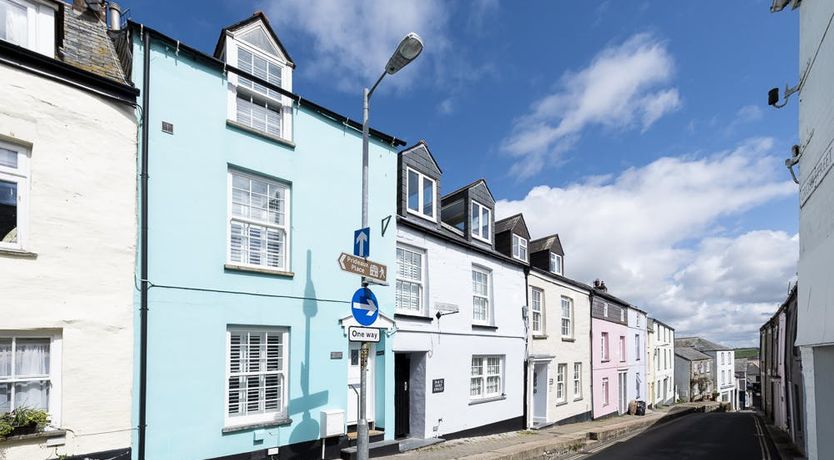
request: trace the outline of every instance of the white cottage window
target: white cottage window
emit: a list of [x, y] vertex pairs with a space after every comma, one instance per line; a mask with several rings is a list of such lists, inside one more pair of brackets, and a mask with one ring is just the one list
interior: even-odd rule
[[423, 309], [423, 253], [400, 247], [399, 247], [397, 249], [397, 274], [395, 300], [396, 309], [414, 313], [421, 313]]
[[561, 334], [563, 338], [573, 338], [573, 302], [571, 298], [562, 296], [561, 301], [562, 318], [561, 319]]
[[287, 402], [288, 330], [284, 328], [268, 327], [260, 328], [238, 327], [228, 327], [227, 332], [227, 350], [226, 407], [225, 425], [231, 426], [273, 422], [287, 418]]
[[582, 363], [577, 362], [574, 363], [573, 376], [573, 391], [574, 399], [577, 400], [582, 398], [581, 380], [582, 368]]
[[473, 318], [474, 322], [487, 325], [490, 321], [490, 299], [491, 295], [490, 282], [491, 275], [489, 271], [477, 267], [473, 267], [472, 272], [473, 302]]
[[526, 262], [528, 258], [527, 240], [515, 234], [512, 234], [512, 253], [513, 257], [519, 260]]
[[565, 389], [567, 374], [567, 363], [560, 363], [557, 365], [556, 392], [556, 397], [557, 403], [562, 403], [566, 402], [566, 389]]
[[48, 412], [54, 425], [60, 425], [60, 391], [61, 387], [60, 358], [60, 336], [49, 334], [22, 332], [6, 334], [0, 334], [0, 415], [22, 407], [26, 407], [44, 410]]
[[410, 168], [407, 168], [407, 206], [408, 212], [432, 221], [436, 221], [436, 207], [435, 196], [436, 184], [435, 180]]
[[542, 335], [544, 328], [543, 320], [544, 308], [544, 291], [538, 288], [531, 288], [531, 321], [532, 331], [534, 335]]
[[236, 171], [229, 170], [229, 232], [228, 259], [230, 264], [244, 266], [262, 268], [285, 272], [289, 270], [289, 186], [276, 181]]
[[473, 356], [471, 361], [470, 384], [470, 399], [475, 400], [496, 397], [503, 394], [503, 356]]
[[17, 249], [24, 249], [27, 235], [28, 213], [29, 172], [29, 158], [27, 150], [16, 145], [0, 141], [0, 248]]
[[473, 237], [488, 243], [492, 240], [490, 238], [491, 232], [491, 210], [487, 207], [473, 200], [471, 203], [471, 233]]
[[550, 255], [550, 272], [561, 275], [563, 274], [563, 265], [562, 256], [551, 252]]

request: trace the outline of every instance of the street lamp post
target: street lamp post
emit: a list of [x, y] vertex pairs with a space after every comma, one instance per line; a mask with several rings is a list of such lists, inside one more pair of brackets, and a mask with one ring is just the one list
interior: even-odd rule
[[[411, 62], [422, 52], [423, 46], [421, 38], [415, 33], [409, 33], [402, 40], [386, 65], [385, 70], [370, 89], [364, 88], [363, 95], [362, 184], [362, 208], [361, 212], [362, 228], [368, 227], [368, 195], [369, 129], [369, 99], [386, 74], [394, 74]], [[369, 351], [369, 343], [363, 341], [360, 352], [360, 383], [359, 418], [357, 426], [357, 460], [368, 460], [368, 427], [366, 410], [367, 368], [367, 363]], [[363, 277], [362, 282], [363, 287], [367, 286], [367, 282]]]

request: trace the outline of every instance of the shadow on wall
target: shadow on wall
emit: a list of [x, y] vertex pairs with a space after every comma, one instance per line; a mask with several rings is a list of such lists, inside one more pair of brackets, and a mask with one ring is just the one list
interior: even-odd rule
[[311, 273], [312, 261], [311, 250], [307, 250], [306, 282], [303, 305], [303, 310], [305, 317], [304, 341], [304, 359], [301, 365], [300, 379], [301, 389], [301, 397], [290, 400], [288, 410], [291, 418], [295, 420], [299, 413], [301, 417], [301, 422], [296, 424], [290, 436], [289, 442], [293, 444], [313, 440], [319, 437], [320, 429], [318, 420], [312, 417], [312, 410], [324, 406], [329, 401], [329, 391], [322, 391], [314, 394], [310, 394], [311, 360], [311, 319], [318, 314], [318, 306], [315, 288]]

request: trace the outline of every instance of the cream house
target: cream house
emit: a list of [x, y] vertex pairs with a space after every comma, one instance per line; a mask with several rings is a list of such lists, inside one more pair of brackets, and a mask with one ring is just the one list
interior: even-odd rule
[[126, 81], [101, 11], [93, 11], [82, 1], [77, 8], [57, 0], [0, 0], [0, 15], [8, 26], [0, 30], [0, 204], [0, 414], [26, 407], [46, 410], [51, 418], [44, 432], [26, 436], [10, 436], [0, 439], [0, 459], [23, 460], [82, 456], [119, 459], [130, 457], [133, 336], [132, 330], [136, 233], [136, 156], [135, 89]]

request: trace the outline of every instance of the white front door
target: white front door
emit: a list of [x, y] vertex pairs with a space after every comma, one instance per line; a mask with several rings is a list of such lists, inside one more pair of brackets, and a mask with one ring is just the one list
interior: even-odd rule
[[534, 363], [533, 372], [533, 423], [547, 423], [547, 407], [548, 385], [548, 363]]
[[619, 390], [619, 414], [623, 414], [628, 411], [627, 390], [627, 372], [619, 372], [618, 376]]
[[[360, 384], [360, 367], [359, 356], [361, 344], [351, 342], [349, 347], [348, 366], [348, 379], [347, 398], [348, 404], [346, 416], [346, 425], [353, 425], [357, 424], [358, 420], [359, 396]], [[375, 380], [374, 376], [375, 348], [375, 344], [370, 342], [367, 370], [367, 378], [366, 415], [368, 422], [374, 421], [375, 417]]]

